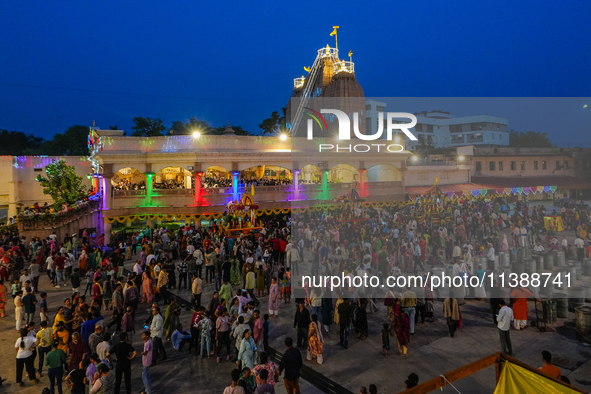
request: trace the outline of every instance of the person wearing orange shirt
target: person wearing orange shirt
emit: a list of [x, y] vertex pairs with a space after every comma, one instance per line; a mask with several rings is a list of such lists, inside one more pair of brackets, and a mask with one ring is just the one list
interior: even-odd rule
[[542, 351], [542, 356], [544, 363], [544, 365], [538, 369], [547, 375], [556, 379], [560, 379], [561, 373], [560, 369], [553, 365], [552, 364], [552, 356], [550, 352], [546, 351]]

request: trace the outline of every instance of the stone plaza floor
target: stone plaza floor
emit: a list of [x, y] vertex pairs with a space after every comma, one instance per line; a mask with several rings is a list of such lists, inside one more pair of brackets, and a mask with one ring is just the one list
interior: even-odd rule
[[[379, 311], [368, 315], [369, 337], [359, 341], [353, 332], [348, 350], [341, 349], [337, 327], [332, 324], [329, 335], [324, 335], [324, 363], [305, 362], [309, 367], [354, 393], [358, 393], [361, 386], [377, 385], [379, 393], [397, 393], [404, 390], [404, 381], [410, 373], [415, 372], [423, 382], [501, 350], [498, 331], [493, 323], [488, 300], [468, 300], [462, 307], [462, 327], [453, 338], [449, 337], [447, 326], [443, 317], [442, 303], [440, 299], [434, 304], [436, 321], [417, 325], [408, 348], [408, 359], [402, 359], [395, 348], [395, 339], [391, 338], [392, 349], [388, 358], [381, 355], [380, 331], [383, 322], [388, 322], [385, 305], [378, 305]], [[568, 317], [549, 325], [553, 332], [541, 332], [531, 326], [522, 331], [510, 330], [515, 358], [534, 367], [542, 366], [541, 350], [547, 350], [552, 353], [556, 364], [573, 385], [587, 391], [591, 391], [591, 346], [576, 339], [574, 313], [569, 312]], [[153, 392], [157, 394], [173, 393], [220, 393], [231, 382], [230, 373], [236, 364], [224, 361], [217, 365], [214, 359], [200, 359], [196, 353], [176, 352], [168, 341], [165, 345], [169, 360], [151, 368]], [[43, 388], [49, 386], [46, 374], [41, 379], [41, 383], [35, 385], [27, 381], [23, 388], [15, 385], [15, 342], [18, 337], [14, 323], [14, 309], [8, 296], [7, 317], [0, 319], [0, 351], [4, 356], [0, 358], [0, 376], [6, 380], [1, 388], [2, 392], [40, 394]], [[290, 336], [295, 339], [296, 334], [293, 325], [295, 306], [292, 299], [291, 304], [280, 304], [279, 318], [270, 320], [270, 346], [283, 353], [285, 337]], [[462, 393], [492, 393], [495, 388], [495, 367], [490, 367], [452, 384]], [[48, 302], [52, 319], [57, 309], [70, 294], [70, 288], [48, 289], [48, 278], [42, 275], [41, 290], [48, 290]], [[149, 305], [141, 303], [136, 320], [137, 331], [134, 342], [136, 349], [141, 349], [140, 326], [147, 316]], [[132, 393], [139, 393], [143, 388], [141, 380], [141, 361], [135, 360], [132, 369]], [[206, 306], [214, 292], [213, 284], [204, 284], [202, 303]], [[323, 392], [308, 382], [301, 380], [302, 393], [313, 394]], [[193, 312], [182, 311], [181, 322], [187, 329]], [[171, 290], [179, 297], [190, 300], [190, 290]], [[535, 320], [534, 303], [529, 301], [529, 321]], [[259, 308], [262, 314], [267, 313], [267, 298], [263, 297]], [[570, 243], [574, 240], [574, 232], [564, 231]], [[276, 393], [285, 393], [282, 382], [277, 385]], [[453, 387], [446, 386], [442, 392], [457, 393]], [[127, 262], [127, 268], [132, 269], [132, 260]], [[104, 311], [103, 316], [108, 320], [110, 315]], [[590, 277], [583, 277], [589, 284]], [[70, 388], [63, 388], [67, 394]]]

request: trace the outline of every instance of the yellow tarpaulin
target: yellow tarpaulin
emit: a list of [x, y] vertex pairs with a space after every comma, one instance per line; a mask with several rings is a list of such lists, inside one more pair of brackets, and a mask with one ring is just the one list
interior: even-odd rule
[[556, 232], [564, 231], [564, 223], [562, 217], [558, 216], [554, 217], [544, 217], [544, 225], [546, 230], [548, 231], [552, 229]]
[[538, 393], [551, 394], [577, 394], [580, 393], [565, 386], [555, 382], [548, 378], [524, 368], [506, 361], [495, 390], [494, 394]]

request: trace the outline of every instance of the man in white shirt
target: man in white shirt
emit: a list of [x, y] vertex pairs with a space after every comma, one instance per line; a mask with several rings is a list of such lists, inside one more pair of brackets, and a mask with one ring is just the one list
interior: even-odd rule
[[495, 254], [495, 250], [491, 243], [488, 243], [489, 250], [487, 254], [487, 261], [488, 269], [490, 270], [494, 270], [494, 263], [496, 258]]
[[585, 244], [582, 238], [580, 236], [575, 239], [574, 244], [576, 246], [577, 254], [578, 259], [582, 262], [585, 254], [584, 255], [584, 250]]
[[513, 313], [512, 309], [508, 307], [503, 299], [499, 299], [499, 305], [500, 309], [497, 318], [497, 326], [499, 330], [502, 352], [507, 354], [511, 357], [513, 355], [510, 334], [511, 321], [513, 320]]
[[153, 316], [152, 321], [150, 328], [150, 334], [152, 339], [153, 345], [153, 352], [152, 365], [155, 365], [157, 361], [159, 355], [163, 355], [162, 361], [167, 360], [167, 356], [162, 342], [162, 338], [164, 334], [163, 323], [163, 319], [160, 313], [160, 307], [153, 307], [152, 312]]
[[187, 253], [188, 255], [192, 255], [194, 253], [195, 249], [194, 245], [192, 243], [188, 243], [190, 244], [187, 247]]
[[563, 250], [566, 251], [568, 247], [568, 243], [567, 239], [563, 236], [562, 238], [561, 245]]
[[534, 253], [540, 253], [544, 252], [544, 248], [539, 241], [538, 243], [537, 241], [537, 245], [533, 248]]
[[46, 261], [47, 265], [46, 268], [47, 274], [52, 284], [53, 284], [55, 275], [55, 271], [53, 267], [53, 256], [55, 255], [51, 255], [47, 257]]
[[139, 260], [134, 264], [133, 271], [136, 275], [141, 276], [143, 272], [141, 265], [141, 260]]

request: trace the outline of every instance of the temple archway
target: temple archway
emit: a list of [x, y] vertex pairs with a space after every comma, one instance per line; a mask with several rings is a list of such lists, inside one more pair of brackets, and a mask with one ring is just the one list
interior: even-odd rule
[[146, 176], [141, 172], [137, 169], [132, 167], [126, 167], [117, 171], [114, 175], [111, 180], [111, 184], [114, 190], [136, 190], [145, 189], [146, 185]]
[[240, 173], [241, 182], [246, 183], [251, 182], [255, 182], [260, 186], [266, 185], [268, 186], [286, 184], [291, 183], [292, 175], [292, 171], [286, 168], [274, 165], [260, 165], [245, 169]]
[[299, 184], [317, 184], [322, 182], [322, 171], [315, 165], [309, 164], [302, 167], [301, 172], [299, 179]]
[[401, 171], [395, 166], [387, 164], [381, 164], [370, 167], [367, 171], [367, 182], [382, 182], [401, 181]]
[[359, 171], [354, 167], [348, 164], [339, 164], [334, 166], [329, 170], [327, 178], [329, 183], [351, 183], [359, 181]]
[[232, 178], [229, 170], [224, 167], [220, 166], [210, 166], [205, 170], [201, 180], [202, 187], [206, 188], [219, 187], [227, 187], [232, 185]]
[[153, 189], [191, 189], [191, 172], [181, 167], [166, 167], [155, 174], [153, 184]]

